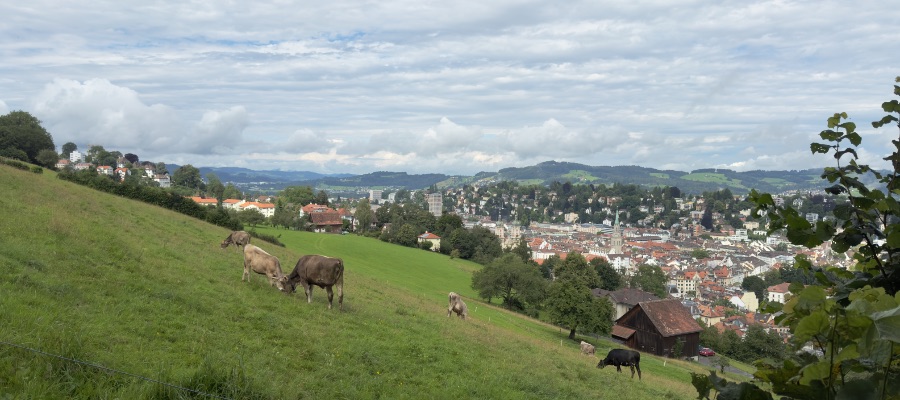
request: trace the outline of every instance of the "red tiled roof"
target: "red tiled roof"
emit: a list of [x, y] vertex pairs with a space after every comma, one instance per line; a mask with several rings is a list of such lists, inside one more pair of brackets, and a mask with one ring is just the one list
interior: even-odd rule
[[318, 225], [342, 225], [342, 220], [339, 213], [333, 210], [329, 210], [325, 211], [319, 212], [314, 212], [309, 215], [313, 224]]

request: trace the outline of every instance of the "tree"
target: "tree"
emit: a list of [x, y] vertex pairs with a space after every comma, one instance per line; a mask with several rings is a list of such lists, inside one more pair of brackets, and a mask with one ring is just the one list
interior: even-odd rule
[[620, 289], [623, 285], [623, 280], [621, 276], [609, 263], [605, 258], [598, 257], [591, 260], [590, 264], [594, 267], [600, 279], [600, 288], [604, 290], [614, 291]]
[[265, 221], [265, 217], [260, 211], [256, 209], [251, 208], [244, 210], [238, 212], [238, 217], [239, 221], [243, 223], [248, 225], [255, 226]]
[[[854, 264], [849, 269], [815, 266], [803, 256], [795, 257], [794, 268], [813, 271], [819, 284], [806, 286], [796, 281], [788, 287], [793, 296], [780, 309], [778, 304], [770, 305], [769, 312], [782, 311], [775, 321], [791, 328], [793, 350], [808, 343], [814, 343], [824, 353], [786, 361], [760, 364], [756, 377], [771, 385], [775, 393], [786, 397], [808, 399], [867, 398], [894, 398], [900, 383], [896, 362], [900, 357], [900, 295], [900, 206], [900, 140], [894, 139], [892, 153], [883, 159], [890, 162], [891, 170], [880, 171], [859, 163], [857, 149], [863, 140], [846, 113], [836, 113], [827, 120], [827, 128], [818, 135], [825, 142], [810, 144], [811, 153], [832, 154], [837, 166], [825, 168], [822, 177], [832, 185], [824, 190], [829, 194], [846, 196], [849, 201], [833, 209], [835, 219], [809, 222], [792, 205], [776, 206], [772, 194], [751, 191], [750, 199], [755, 203], [754, 217], [768, 219], [770, 232], [783, 230], [791, 244], [812, 248], [830, 241], [834, 253], [851, 253]], [[894, 124], [900, 129], [900, 103], [896, 99], [882, 103], [882, 109], [888, 114], [871, 124], [875, 129]], [[875, 179], [879, 186], [869, 187], [862, 183], [867, 176]], [[900, 86], [894, 85], [894, 94], [900, 97]]]
[[325, 205], [325, 206], [329, 205], [328, 195], [327, 194], [324, 190], [320, 190], [316, 195], [314, 199], [314, 203], [320, 205]]
[[710, 231], [712, 231], [714, 227], [713, 228], [712, 211], [712, 207], [707, 206], [705, 209], [700, 221], [701, 226]]
[[164, 162], [158, 162], [155, 166], [155, 173], [160, 175], [164, 175], [169, 173], [166, 166]]
[[199, 170], [190, 164], [187, 164], [177, 169], [173, 174], [171, 179], [173, 185], [194, 189], [198, 189], [202, 191], [205, 185], [203, 183]]
[[363, 199], [358, 202], [354, 217], [357, 222], [358, 226], [357, 230], [359, 234], [364, 234], [368, 231], [371, 224], [373, 222], [374, 214], [371, 209], [368, 199]]
[[583, 256], [575, 251], [568, 254], [564, 263], [556, 268], [555, 274], [557, 279], [550, 284], [545, 305], [551, 322], [569, 329], [569, 339], [574, 340], [576, 331], [581, 326], [581, 330], [589, 333], [606, 334], [611, 330], [612, 306], [607, 299], [594, 296], [591, 292], [591, 288], [598, 286], [600, 280], [593, 268], [589, 267]]
[[472, 276], [472, 288], [476, 290], [480, 296], [489, 302], [494, 297], [502, 298], [502, 303], [506, 308], [524, 310], [524, 303], [536, 304], [543, 296], [546, 286], [546, 282], [535, 267], [526, 263], [514, 254], [508, 253], [496, 259], [482, 269], [474, 272]]
[[527, 263], [532, 261], [532, 253], [530, 248], [524, 237], [520, 237], [520, 238], [516, 245], [508, 250], [508, 253], [513, 254], [519, 257], [522, 261]]
[[653, 294], [661, 298], [666, 298], [666, 284], [668, 280], [665, 274], [658, 266], [653, 266], [644, 264], [639, 266], [636, 273], [631, 279], [631, 287], [640, 289]]
[[9, 148], [10, 151], [4, 153], [11, 154], [20, 154], [14, 150], [22, 151], [26, 157], [25, 161], [36, 164], [40, 164], [36, 158], [41, 151], [46, 149], [55, 151], [55, 146], [52, 137], [41, 125], [41, 121], [24, 111], [14, 111], [0, 117], [0, 153]]
[[229, 182], [225, 187], [222, 195], [224, 199], [241, 199], [244, 197], [240, 191], [233, 183]]
[[130, 163], [133, 165], [137, 165], [139, 162], [139, 157], [136, 155], [132, 153], [126, 153], [123, 157]]
[[70, 157], [71, 153], [77, 150], [77, 145], [72, 142], [67, 142], [62, 146], [61, 151], [62, 149], [61, 157], [64, 158], [68, 159]]
[[[437, 220], [435, 224], [434, 233], [437, 235], [442, 237], [447, 236], [454, 230], [463, 227], [463, 223], [461, 217], [455, 214], [448, 214], [444, 213]], [[398, 196], [401, 191], [398, 191]]]
[[755, 293], [757, 299], [763, 299], [768, 286], [764, 280], [758, 276], [749, 276], [744, 278], [741, 284], [741, 288]]
[[710, 257], [710, 252], [706, 249], [700, 248], [696, 248], [691, 251], [691, 257], [698, 260], [708, 258]]
[[50, 149], [43, 149], [36, 156], [35, 160], [37, 164], [49, 168], [54, 168], [56, 164], [60, 159], [58, 154], [54, 150]]
[[278, 197], [289, 203], [297, 204], [301, 206], [307, 205], [313, 202], [315, 198], [313, 194], [312, 186], [288, 186], [281, 191], [278, 195]]
[[206, 175], [207, 183], [206, 187], [208, 196], [216, 198], [219, 206], [221, 206], [224, 196], [225, 187], [219, 179], [214, 173], [211, 172]]

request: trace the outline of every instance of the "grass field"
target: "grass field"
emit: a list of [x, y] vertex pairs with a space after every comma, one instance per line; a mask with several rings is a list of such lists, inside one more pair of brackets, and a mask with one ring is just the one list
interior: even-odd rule
[[[287, 274], [301, 254], [315, 253], [344, 258], [346, 267], [344, 311], [327, 310], [324, 290], [316, 289], [312, 305], [299, 295], [287, 296], [268, 286], [263, 276], [255, 275], [250, 283], [242, 282], [242, 257], [234, 247], [223, 251], [218, 245], [229, 231], [179, 214], [60, 181], [49, 171], [41, 175], [0, 166], [0, 269], [0, 398], [203, 398], [206, 393], [225, 398], [477, 399], [570, 399], [624, 397], [629, 399], [696, 398], [688, 372], [705, 370], [695, 363], [660, 359], [647, 355], [642, 358], [643, 380], [633, 380], [610, 369], [596, 370], [597, 357], [583, 357], [561, 329], [478, 301], [469, 285], [476, 264], [416, 249], [404, 248], [353, 235], [326, 235], [261, 228], [257, 230], [278, 236], [287, 248], [254, 242], [280, 259]], [[445, 317], [448, 291], [461, 292], [470, 307], [470, 320]], [[614, 344], [600, 339], [590, 339], [603, 355]], [[115, 370], [107, 370], [69, 361], [79, 360]]]

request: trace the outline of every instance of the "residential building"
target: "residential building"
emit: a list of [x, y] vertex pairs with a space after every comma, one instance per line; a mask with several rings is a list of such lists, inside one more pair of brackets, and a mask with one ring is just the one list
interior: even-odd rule
[[768, 302], [774, 302], [785, 303], [788, 298], [789, 294], [788, 288], [790, 284], [786, 282], [784, 283], [768, 287], [767, 289], [768, 295]]
[[423, 234], [418, 236], [417, 242], [420, 243], [427, 241], [432, 243], [430, 251], [440, 251], [440, 245], [441, 237], [427, 231]]

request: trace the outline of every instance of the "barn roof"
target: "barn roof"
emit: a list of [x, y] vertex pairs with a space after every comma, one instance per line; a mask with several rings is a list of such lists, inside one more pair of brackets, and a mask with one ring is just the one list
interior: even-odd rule
[[627, 288], [614, 291], [609, 291], [597, 288], [591, 290], [593, 295], [599, 297], [609, 297], [613, 303], [620, 303], [632, 306], [648, 301], [659, 300], [659, 298], [651, 293], [642, 291], [634, 288]]
[[311, 222], [316, 225], [342, 225], [342, 220], [339, 213], [334, 210], [326, 210], [326, 211], [310, 213]]
[[688, 309], [683, 306], [679, 300], [675, 299], [666, 299], [639, 303], [637, 307], [640, 307], [658, 330], [663, 337], [667, 337], [691, 333], [700, 332], [703, 330], [699, 325], [692, 317]]
[[625, 340], [631, 337], [635, 332], [635, 330], [623, 326], [617, 325], [613, 325], [611, 333], [612, 336]]

